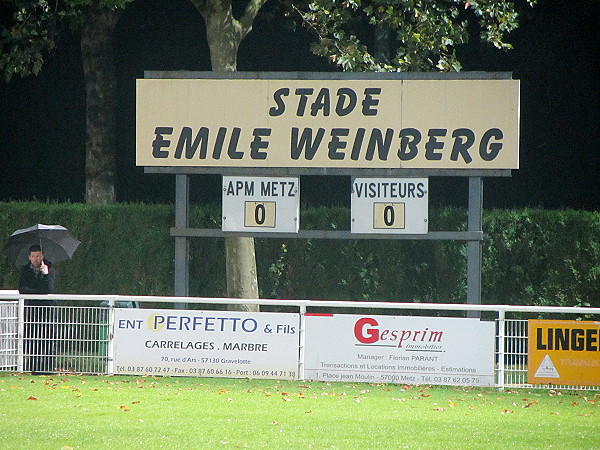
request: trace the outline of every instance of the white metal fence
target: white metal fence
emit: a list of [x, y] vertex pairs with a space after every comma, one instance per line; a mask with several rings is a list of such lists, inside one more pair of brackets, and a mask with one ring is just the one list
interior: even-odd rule
[[[532, 385], [527, 383], [528, 345], [528, 330], [527, 319], [547, 318], [569, 320], [581, 319], [600, 321], [600, 308], [445, 304], [295, 300], [168, 297], [59, 295], [42, 296], [0, 293], [0, 371], [53, 373], [112, 374], [112, 338], [114, 327], [113, 308], [152, 304], [152, 308], [170, 308], [175, 304], [186, 304], [194, 309], [202, 309], [201, 304], [255, 304], [269, 310], [284, 307], [289, 311], [290, 307], [301, 314], [301, 320], [307, 311], [315, 308], [337, 313], [347, 312], [375, 314], [449, 316], [466, 315], [496, 322], [496, 335], [495, 354], [496, 386], [500, 388], [543, 388], [600, 390], [600, 386]], [[28, 306], [26, 300], [52, 299], [75, 306]], [[304, 320], [300, 322], [300, 342], [303, 342]], [[301, 343], [299, 362], [302, 366], [303, 350]]]

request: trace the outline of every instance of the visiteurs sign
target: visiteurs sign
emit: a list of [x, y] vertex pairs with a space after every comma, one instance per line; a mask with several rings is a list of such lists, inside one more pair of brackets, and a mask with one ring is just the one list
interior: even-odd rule
[[137, 81], [137, 145], [136, 162], [139, 166], [302, 168], [360, 168], [383, 169], [403, 168], [426, 169], [517, 169], [519, 133], [519, 80], [342, 80], [192, 79], [145, 79]]

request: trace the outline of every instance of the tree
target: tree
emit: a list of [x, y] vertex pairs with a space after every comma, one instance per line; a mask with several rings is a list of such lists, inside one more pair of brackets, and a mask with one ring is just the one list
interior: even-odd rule
[[[346, 71], [460, 71], [461, 65], [456, 55], [456, 47], [467, 42], [470, 35], [479, 31], [482, 40], [489, 42], [499, 49], [508, 49], [512, 46], [504, 41], [505, 35], [518, 26], [516, 4], [507, 0], [369, 0], [316, 0], [306, 4], [293, 6], [300, 14], [305, 25], [315, 32], [318, 37], [312, 48], [315, 53], [325, 57]], [[381, 45], [382, 34], [391, 34], [390, 44], [393, 56], [388, 62], [381, 58]], [[533, 5], [536, 0], [527, 0], [528, 4]]]
[[[15, 74], [23, 76], [38, 73], [41, 69], [45, 56], [54, 49], [61, 25], [66, 24], [81, 32], [81, 48], [86, 87], [86, 201], [93, 203], [109, 203], [115, 201], [115, 111], [115, 72], [112, 42], [113, 32], [124, 7], [132, 0], [57, 0], [52, 4], [46, 0], [11, 0], [14, 13], [11, 26], [3, 29], [2, 42], [3, 51], [0, 60], [0, 69], [8, 81]], [[253, 0], [248, 3], [240, 19], [233, 18], [231, 0], [191, 0], [194, 5], [202, 15], [206, 23], [213, 71], [235, 71], [239, 45], [251, 29], [254, 18], [266, 0]], [[252, 238], [226, 238], [226, 251], [228, 293], [231, 297], [246, 298], [258, 298], [258, 287], [255, 258], [254, 242]], [[244, 309], [254, 309], [248, 305]]]
[[9, 26], [3, 26], [1, 39], [0, 70], [7, 82], [15, 75], [25, 76], [40, 73], [45, 57], [54, 49], [61, 32], [68, 26], [81, 33], [81, 51], [86, 90], [86, 201], [90, 203], [112, 203], [116, 200], [115, 187], [116, 166], [115, 151], [116, 146], [115, 127], [116, 80], [112, 40], [115, 27], [124, 7], [133, 0], [56, 0], [52, 2], [45, 0], [9, 0], [13, 13]]
[[[190, 0], [203, 17], [206, 25], [207, 39], [209, 45], [212, 70], [219, 72], [231, 72], [237, 70], [237, 56], [239, 47], [242, 41], [251, 30], [253, 22], [259, 10], [266, 0], [250, 0], [238, 20], [233, 15], [232, 0]], [[227, 273], [227, 291], [229, 297], [240, 298], [258, 298], [258, 286], [255, 256], [254, 239], [249, 237], [225, 237]], [[257, 305], [244, 305], [240, 308], [247, 311], [258, 310]]]

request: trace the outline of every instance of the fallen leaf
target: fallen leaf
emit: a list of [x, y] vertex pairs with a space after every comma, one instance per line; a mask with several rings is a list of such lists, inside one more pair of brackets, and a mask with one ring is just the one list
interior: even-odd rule
[[35, 397], [31, 396], [26, 400], [39, 400]]
[[437, 407], [439, 408], [435, 408], [432, 410], [437, 411], [446, 411], [442, 408]]
[[454, 402], [453, 401], [449, 401], [449, 405], [450, 407], [454, 407], [456, 406]]
[[121, 404], [120, 409], [124, 411], [129, 411], [129, 408], [127, 406], [123, 405], [122, 406]]

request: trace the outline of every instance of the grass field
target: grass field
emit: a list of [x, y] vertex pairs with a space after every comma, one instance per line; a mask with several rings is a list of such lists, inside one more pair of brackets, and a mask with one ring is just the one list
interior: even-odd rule
[[600, 393], [541, 390], [499, 391], [495, 389], [285, 381], [239, 379], [76, 376], [40, 376], [0, 373], [0, 448], [4, 449], [243, 448], [359, 449], [432, 448], [600, 448]]

